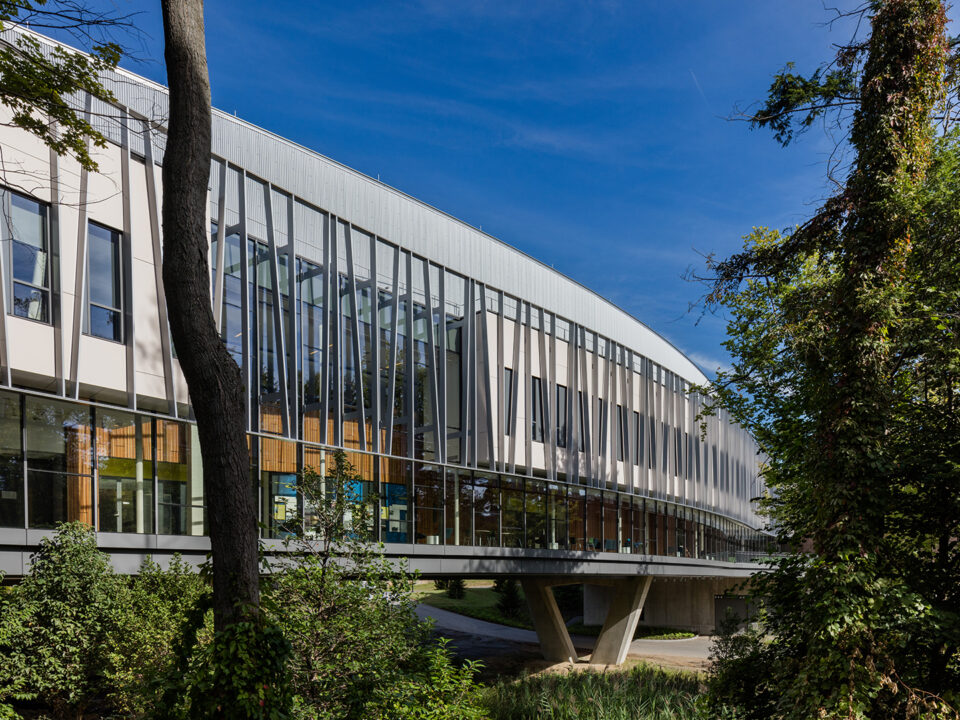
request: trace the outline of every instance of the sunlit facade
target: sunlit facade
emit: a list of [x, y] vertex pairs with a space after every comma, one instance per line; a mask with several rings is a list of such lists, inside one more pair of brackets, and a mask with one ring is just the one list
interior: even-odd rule
[[[688, 389], [706, 379], [687, 357], [636, 319], [542, 263], [390, 187], [228, 115], [216, 111], [209, 197], [211, 302], [223, 339], [246, 379], [251, 477], [256, 480], [264, 536], [279, 537], [302, 511], [295, 490], [298, 472], [307, 465], [322, 471], [332, 448], [345, 449], [378, 507], [377, 533], [388, 549], [414, 545], [469, 546], [739, 560], [766, 549], [753, 499], [764, 493], [754, 441], [723, 414], [697, 421], [702, 398]], [[77, 519], [92, 524], [109, 547], [188, 548], [176, 538], [203, 537], [206, 505], [198, 440], [185, 383], [169, 335], [161, 278], [160, 175], [164, 143], [165, 89], [135, 76], [118, 73], [107, 79], [119, 101], [113, 107], [82, 99], [79, 104], [111, 142], [93, 151], [101, 172], [88, 174], [23, 131], [0, 126], [4, 154], [0, 312], [0, 560], [16, 573], [11, 553], [31, 547], [58, 522]]]

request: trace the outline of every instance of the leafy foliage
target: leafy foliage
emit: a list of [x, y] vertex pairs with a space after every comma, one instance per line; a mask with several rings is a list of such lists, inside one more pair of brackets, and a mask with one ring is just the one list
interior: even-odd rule
[[[376, 713], [370, 698], [383, 697], [381, 689], [406, 687], [409, 695], [420, 680], [419, 668], [432, 657], [438, 673], [443, 669], [438, 655], [423, 655], [430, 628], [416, 619], [412, 595], [414, 578], [399, 570], [384, 557], [382, 548], [371, 542], [374, 498], [364, 494], [362, 481], [343, 452], [336, 452], [323, 475], [309, 468], [302, 473], [297, 486], [308, 522], [306, 535], [291, 534], [285, 542], [290, 564], [271, 578], [263, 601], [294, 649], [290, 666], [298, 718], [368, 718]], [[443, 715], [426, 715], [422, 717], [448, 717]]]
[[115, 575], [106, 556], [97, 550], [95, 533], [83, 523], [61, 525], [56, 537], [42, 539], [38, 552], [33, 555], [30, 571], [15, 591], [5, 596], [0, 614], [0, 697], [4, 695], [20, 700], [35, 699], [49, 707], [57, 718], [75, 717], [96, 706], [110, 687], [109, 678], [113, 665], [110, 650], [124, 630], [125, 597], [122, 579]]
[[[210, 588], [195, 569], [175, 555], [165, 571], [151, 559], [146, 560], [135, 577], [130, 580], [125, 602], [126, 614], [124, 629], [111, 648], [112, 676], [116, 687], [109, 697], [116, 711], [144, 715], [161, 703], [164, 688], [160, 678], [180, 673], [177, 647], [185, 627], [192, 624], [194, 608], [207, 608]], [[200, 622], [205, 620], [201, 613]]]
[[[869, 4], [871, 36], [858, 46], [857, 95], [849, 136], [857, 157], [844, 187], [809, 221], [791, 233], [754, 229], [743, 252], [716, 265], [712, 299], [731, 311], [727, 346], [735, 360], [732, 372], [720, 374], [712, 389], [718, 402], [751, 430], [768, 459], [764, 472], [773, 495], [764, 501], [782, 541], [799, 552], [776, 562], [771, 574], [754, 580], [754, 592], [766, 605], [758, 630], [721, 640], [712, 685], [715, 707], [731, 706], [748, 718], [956, 717], [960, 690], [956, 595], [960, 577], [956, 540], [960, 532], [956, 474], [960, 345], [957, 341], [960, 223], [956, 210], [960, 148], [952, 135], [936, 141], [932, 120], [949, 94], [943, 4], [934, 0], [877, 0]], [[749, 678], [749, 693], [737, 687], [738, 677]]]
[[12, 113], [11, 124], [33, 133], [58, 154], [73, 156], [84, 169], [97, 170], [97, 164], [89, 153], [88, 140], [96, 147], [106, 147], [106, 139], [79, 110], [74, 99], [81, 93], [88, 93], [94, 98], [109, 102], [115, 100], [111, 91], [102, 85], [103, 72], [116, 66], [123, 53], [118, 43], [102, 39], [108, 29], [128, 26], [127, 18], [90, 10], [81, 3], [70, 0], [0, 0], [0, 31], [29, 24], [32, 28], [65, 30], [91, 45], [89, 54], [83, 54], [57, 46], [47, 46], [31, 34], [21, 33], [0, 43], [0, 100]]
[[374, 688], [374, 699], [366, 706], [364, 717], [379, 720], [478, 720], [487, 717], [482, 705], [482, 691], [473, 681], [473, 676], [480, 666], [475, 661], [467, 661], [459, 669], [453, 666], [450, 653], [446, 646], [447, 641], [443, 639], [438, 644], [426, 651], [420, 661], [420, 669], [392, 684], [381, 684]]

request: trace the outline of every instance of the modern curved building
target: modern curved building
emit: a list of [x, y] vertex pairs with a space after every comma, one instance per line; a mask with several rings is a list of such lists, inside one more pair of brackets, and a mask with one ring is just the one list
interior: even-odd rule
[[[281, 536], [297, 508], [296, 476], [305, 465], [323, 470], [330, 449], [343, 448], [379, 502], [378, 532], [388, 551], [428, 573], [565, 573], [738, 577], [756, 568], [743, 563], [766, 548], [753, 500], [764, 493], [754, 440], [721, 412], [701, 434], [697, 417], [703, 398], [688, 389], [707, 380], [693, 362], [639, 320], [541, 262], [393, 188], [227, 114], [215, 111], [209, 200], [211, 301], [224, 340], [246, 379], [250, 459], [266, 538]], [[23, 131], [0, 126], [3, 154], [0, 295], [0, 570], [20, 575], [39, 539], [61, 521], [81, 520], [92, 524], [119, 567], [134, 570], [145, 554], [205, 553], [204, 508], [218, 499], [205, 495], [188, 393], [169, 335], [161, 278], [160, 178], [167, 97], [164, 87], [118, 71], [106, 79], [118, 103], [76, 100], [110, 143], [92, 151], [101, 171], [88, 174]]]

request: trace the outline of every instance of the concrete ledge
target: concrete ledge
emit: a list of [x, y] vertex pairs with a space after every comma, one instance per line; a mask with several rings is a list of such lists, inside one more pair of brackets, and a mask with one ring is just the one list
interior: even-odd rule
[[[390, 543], [384, 545], [386, 556], [401, 563], [404, 569], [428, 577], [453, 575], [466, 577], [529, 576], [559, 578], [555, 584], [570, 582], [573, 575], [615, 579], [642, 576], [666, 578], [747, 578], [766, 569], [760, 563], [735, 563], [702, 559], [580, 551], [464, 546], [452, 546]], [[151, 556], [163, 566], [177, 552], [194, 565], [203, 562], [211, 546], [206, 536], [182, 536], [143, 534], [97, 533], [98, 545], [113, 557], [114, 567], [121, 572], [135, 572], [145, 558]], [[21, 575], [42, 538], [54, 535], [50, 530], [0, 529], [0, 571], [12, 576]], [[264, 545], [266, 552], [282, 556], [285, 551], [281, 541], [265, 540]]]

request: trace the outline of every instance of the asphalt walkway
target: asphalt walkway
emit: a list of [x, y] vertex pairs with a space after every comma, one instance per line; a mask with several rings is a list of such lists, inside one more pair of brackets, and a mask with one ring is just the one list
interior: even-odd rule
[[[477, 637], [492, 641], [526, 644], [539, 644], [535, 631], [504, 626], [421, 604], [415, 610], [421, 619], [433, 618], [435, 628], [440, 634], [451, 633]], [[712, 637], [698, 636], [693, 638], [677, 640], [662, 640], [636, 639], [630, 644], [629, 656], [646, 659], [664, 664], [695, 668], [706, 667]], [[574, 634], [571, 638], [576, 649], [589, 654], [597, 638]]]

